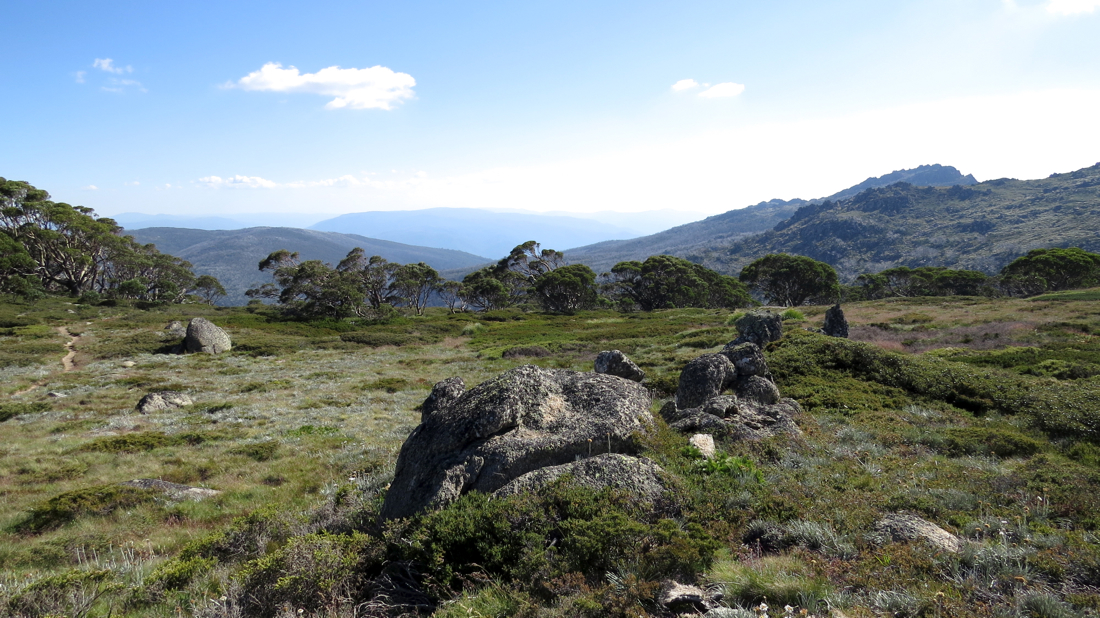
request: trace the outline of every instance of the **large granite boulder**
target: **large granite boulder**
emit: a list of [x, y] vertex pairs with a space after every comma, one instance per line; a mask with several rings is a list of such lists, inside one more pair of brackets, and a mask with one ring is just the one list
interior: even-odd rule
[[172, 391], [159, 391], [155, 392], [151, 392], [143, 396], [136, 406], [136, 411], [142, 414], [167, 410], [192, 405], [193, 401], [189, 396], [183, 393]]
[[196, 317], [191, 320], [187, 327], [184, 342], [184, 348], [186, 352], [199, 352], [215, 354], [230, 350], [232, 346], [230, 338], [225, 331], [204, 318]]
[[538, 469], [570, 463], [579, 458], [601, 453], [635, 453], [634, 434], [651, 426], [650, 400], [643, 385], [604, 374], [540, 368], [528, 365], [512, 369], [469, 390], [448, 405], [429, 414], [403, 444], [381, 513], [384, 519], [410, 516], [431, 506], [448, 504], [469, 491], [494, 492], [521, 476]]
[[849, 326], [839, 303], [826, 311], [824, 322], [823, 333], [829, 336], [841, 338], [848, 338], [849, 334]]
[[459, 377], [453, 377], [439, 382], [434, 385], [429, 395], [421, 405], [421, 410], [422, 414], [421, 419], [422, 424], [436, 410], [445, 408], [459, 398], [466, 390], [464, 381]]
[[680, 375], [675, 401], [677, 408], [693, 408], [718, 395], [735, 383], [737, 375], [735, 366], [727, 357], [721, 354], [706, 354], [689, 361], [685, 366]]
[[770, 342], [780, 339], [782, 335], [782, 319], [780, 315], [767, 310], [753, 310], [738, 319], [735, 323], [740, 336], [735, 340], [734, 344], [749, 342], [753, 343], [763, 349]]
[[596, 490], [610, 488], [625, 491], [645, 503], [656, 503], [666, 495], [670, 487], [670, 483], [664, 470], [649, 459], [614, 453], [606, 453], [560, 465], [541, 468], [527, 473], [513, 480], [493, 493], [497, 496], [506, 496], [528, 492], [535, 492], [568, 474], [577, 485]]
[[612, 375], [620, 377], [637, 382], [643, 381], [645, 377], [645, 373], [638, 366], [619, 350], [601, 351], [594, 362], [594, 369], [596, 373]]

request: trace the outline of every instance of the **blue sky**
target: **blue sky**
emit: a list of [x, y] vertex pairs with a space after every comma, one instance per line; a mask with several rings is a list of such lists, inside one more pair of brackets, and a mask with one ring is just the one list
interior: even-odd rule
[[250, 212], [338, 213], [443, 206], [579, 212], [672, 209], [712, 214], [770, 198], [821, 197], [872, 176], [925, 163], [951, 164], [980, 178], [1040, 177], [1100, 162], [1100, 0], [975, 0], [784, 2], [234, 2], [46, 2], [7, 2], [5, 36], [0, 39], [0, 110], [8, 121], [0, 139], [0, 176], [28, 181], [66, 202], [91, 206], [104, 215], [132, 212], [229, 216]]

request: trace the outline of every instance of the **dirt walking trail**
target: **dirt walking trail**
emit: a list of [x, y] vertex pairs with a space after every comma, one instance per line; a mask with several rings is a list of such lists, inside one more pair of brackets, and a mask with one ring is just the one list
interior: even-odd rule
[[[65, 373], [75, 370], [77, 367], [74, 361], [76, 354], [74, 347], [79, 338], [68, 331], [67, 327], [56, 327], [56, 331], [63, 336], [68, 337], [69, 341], [65, 345], [67, 353], [61, 360], [63, 371]], [[51, 376], [47, 376], [26, 388], [13, 394], [12, 397], [18, 397], [39, 388], [48, 382]]]

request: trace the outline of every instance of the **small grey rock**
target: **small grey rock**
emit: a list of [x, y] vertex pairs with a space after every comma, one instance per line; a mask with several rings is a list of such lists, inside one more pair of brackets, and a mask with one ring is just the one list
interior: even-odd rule
[[735, 344], [751, 342], [763, 349], [770, 342], [780, 339], [782, 335], [782, 319], [780, 315], [767, 310], [752, 310], [734, 322], [739, 332], [739, 337], [735, 340]]
[[658, 602], [668, 610], [678, 614], [687, 612], [694, 613], [707, 611], [711, 606], [711, 602], [706, 591], [699, 587], [682, 584], [668, 579], [663, 585], [659, 595]]
[[736, 381], [736, 370], [733, 364], [726, 356], [719, 354], [705, 354], [687, 363], [681, 373], [676, 396], [676, 408], [685, 409], [697, 407], [707, 400], [720, 394]]
[[177, 500], [188, 500], [197, 501], [220, 494], [219, 490], [189, 486], [156, 479], [137, 479], [131, 481], [123, 482], [119, 485], [148, 489], [159, 490], [172, 499]]
[[68, 395], [64, 393], [55, 391], [51, 391], [47, 393], [48, 398], [49, 397], [56, 398], [64, 398], [68, 397]]
[[959, 552], [962, 544], [959, 538], [933, 523], [913, 515], [898, 513], [893, 513], [885, 516], [874, 525], [875, 532], [888, 537], [895, 542], [902, 542], [920, 539], [925, 541], [937, 549], [953, 553]]
[[466, 390], [464, 382], [460, 377], [453, 377], [439, 382], [434, 385], [430, 394], [421, 405], [422, 416], [421, 417], [421, 423], [425, 422], [432, 413], [448, 406], [460, 397]]
[[619, 350], [601, 351], [595, 361], [594, 368], [596, 373], [613, 375], [640, 383], [645, 377], [645, 373], [638, 366]]
[[133, 361], [123, 361], [121, 364], [123, 367], [130, 368], [135, 366], [137, 364]]
[[171, 321], [165, 328], [166, 335], [173, 338], [182, 338], [186, 336], [187, 332], [187, 328], [179, 321]]
[[149, 393], [142, 397], [135, 409], [139, 413], [144, 414], [192, 405], [192, 401], [190, 397], [182, 393], [171, 391], [160, 391]]
[[739, 380], [736, 387], [736, 392], [739, 399], [762, 405], [770, 405], [778, 403], [781, 398], [779, 390], [774, 383], [769, 380], [757, 375], [752, 375]]
[[823, 333], [829, 336], [841, 338], [849, 338], [849, 326], [839, 303], [826, 311], [824, 322]]
[[187, 326], [184, 344], [185, 352], [199, 352], [215, 354], [231, 350], [231, 341], [226, 332], [209, 321], [199, 316], [191, 320]]

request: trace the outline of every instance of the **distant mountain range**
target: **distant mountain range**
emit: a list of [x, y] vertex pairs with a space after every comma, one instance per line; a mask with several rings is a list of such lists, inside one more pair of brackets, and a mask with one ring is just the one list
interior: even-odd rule
[[869, 188], [880, 187], [900, 182], [907, 182], [920, 186], [935, 186], [972, 185], [978, 182], [972, 175], [963, 175], [954, 167], [935, 164], [897, 171], [878, 177], [870, 178], [854, 186], [827, 197], [810, 200], [795, 199], [786, 201], [777, 199], [716, 215], [651, 235], [627, 240], [606, 241], [565, 251], [568, 261], [588, 265], [598, 272], [606, 272], [618, 262], [628, 260], [643, 260], [651, 255], [668, 254], [683, 257], [692, 255], [713, 253], [739, 239], [767, 231], [790, 217], [801, 207], [849, 197]]
[[1089, 251], [1100, 251], [1100, 163], [1091, 167], [1038, 180], [997, 179], [968, 186], [943, 188], [919, 187], [905, 182], [866, 190], [850, 198], [803, 206], [768, 232], [729, 243], [717, 243], [697, 249], [684, 257], [725, 273], [736, 274], [751, 260], [769, 253], [783, 252], [803, 255], [832, 264], [844, 279], [897, 266], [938, 266], [977, 270], [992, 274], [1017, 257], [1036, 247], [1079, 247]]
[[455, 250], [416, 246], [355, 235], [293, 228], [257, 227], [240, 230], [218, 231], [162, 227], [127, 230], [140, 244], [154, 243], [160, 251], [191, 261], [197, 274], [209, 274], [218, 278], [229, 294], [221, 304], [232, 305], [246, 304], [249, 299], [243, 294], [246, 289], [271, 281], [270, 274], [258, 271], [258, 263], [274, 250], [285, 249], [298, 252], [303, 260], [318, 259], [335, 265], [353, 248], [362, 247], [368, 256], [379, 255], [390, 261], [401, 263], [423, 262], [439, 270], [471, 267], [491, 261], [487, 258]]
[[498, 212], [469, 208], [433, 208], [413, 211], [376, 211], [346, 214], [314, 224], [310, 229], [351, 233], [412, 244], [461, 250], [497, 258], [504, 257], [517, 245], [530, 240], [538, 240], [543, 248], [552, 248], [560, 250], [615, 238], [634, 238], [640, 233], [626, 227], [597, 222], [585, 218], [510, 212]]

